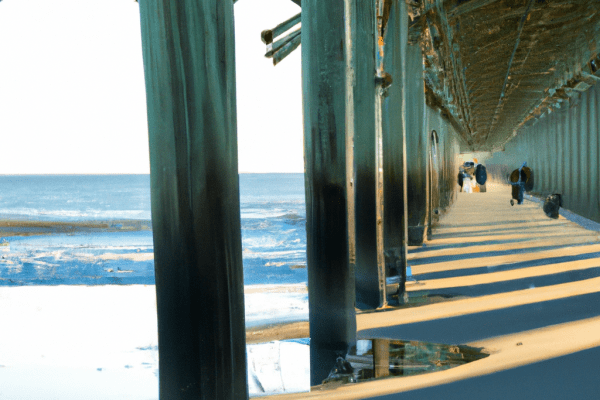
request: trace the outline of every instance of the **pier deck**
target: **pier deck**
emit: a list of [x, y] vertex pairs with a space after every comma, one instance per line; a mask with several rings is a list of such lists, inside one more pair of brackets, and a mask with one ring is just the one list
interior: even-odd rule
[[328, 390], [315, 387], [311, 393], [280, 396], [284, 398], [365, 399], [426, 399], [441, 398], [445, 399], [496, 398], [500, 399], [563, 398], [597, 398], [599, 392], [600, 356], [600, 235], [562, 217], [556, 220], [545, 217], [540, 204], [527, 200], [523, 205], [510, 207], [510, 187], [489, 185], [488, 193], [460, 193], [456, 202], [434, 230], [432, 240], [422, 246], [409, 249], [409, 261], [415, 281], [408, 284], [409, 306], [357, 315], [358, 338], [384, 338], [468, 345], [482, 348], [491, 355], [487, 358], [452, 369], [415, 376], [399, 377], [348, 385]]

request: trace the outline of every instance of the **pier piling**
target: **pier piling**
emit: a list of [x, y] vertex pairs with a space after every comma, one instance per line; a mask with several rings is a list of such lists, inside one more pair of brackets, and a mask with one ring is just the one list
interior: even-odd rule
[[247, 398], [245, 328], [237, 149], [233, 1], [183, 0], [176, 2], [161, 0], [140, 1], [144, 65], [146, 85], [151, 173], [151, 192], [158, 322], [159, 364], [159, 395], [161, 399], [204, 399], [235, 400]]

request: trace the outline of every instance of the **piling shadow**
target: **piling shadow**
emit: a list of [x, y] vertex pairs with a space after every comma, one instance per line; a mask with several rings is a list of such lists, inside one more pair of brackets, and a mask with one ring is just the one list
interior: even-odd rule
[[561, 263], [575, 261], [586, 260], [600, 257], [600, 252], [595, 252], [591, 253], [586, 253], [569, 256], [551, 257], [527, 261], [482, 267], [468, 268], [443, 271], [418, 274], [413, 274], [416, 279], [421, 280], [427, 280], [449, 278], [473, 275], [477, 275], [485, 273], [507, 271], [524, 268]]
[[492, 337], [506, 335], [530, 330], [557, 324], [571, 322], [597, 316], [598, 312], [597, 304], [600, 304], [600, 292], [592, 293], [530, 304], [522, 305], [460, 316], [406, 324], [401, 324], [389, 327], [374, 328], [358, 332], [358, 338], [384, 337], [392, 339], [405, 340], [417, 339], [428, 342], [467, 343]]

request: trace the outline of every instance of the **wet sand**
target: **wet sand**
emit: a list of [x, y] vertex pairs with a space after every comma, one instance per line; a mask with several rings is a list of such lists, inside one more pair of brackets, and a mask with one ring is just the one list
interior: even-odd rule
[[0, 221], [0, 237], [26, 236], [61, 233], [83, 233], [108, 232], [152, 230], [151, 221], [145, 220], [113, 220], [107, 221], [97, 220], [71, 222], [20, 220], [5, 219]]

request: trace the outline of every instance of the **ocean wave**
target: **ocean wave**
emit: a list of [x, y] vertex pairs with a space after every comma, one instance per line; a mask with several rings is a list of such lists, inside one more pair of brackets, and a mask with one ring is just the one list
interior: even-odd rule
[[[299, 238], [295, 239], [285, 237], [283, 233], [278, 234], [280, 235], [264, 236], [243, 236], [242, 243], [245, 248], [258, 249], [263, 249], [268, 250], [277, 248], [282, 249], [291, 249], [305, 248], [305, 246]], [[291, 233], [287, 233], [288, 236]]]
[[268, 220], [256, 219], [250, 220], [250, 221], [242, 219], [241, 226], [242, 229], [251, 230], [264, 230], [272, 227], [273, 223]]
[[53, 210], [47, 209], [20, 207], [13, 208], [0, 208], [0, 218], [11, 219], [16, 219], [20, 217], [49, 220], [47, 219], [60, 220], [66, 220], [70, 221], [84, 219], [98, 220], [99, 219], [122, 219], [147, 220], [151, 220], [151, 212], [143, 210], [111, 210], [89, 209], [84, 210], [64, 209], [57, 209]]
[[296, 258], [306, 258], [306, 250], [302, 249], [295, 250], [263, 251], [252, 251], [245, 248], [243, 251], [243, 258], [254, 259], [260, 258], [264, 259], [285, 258], [293, 259]]

